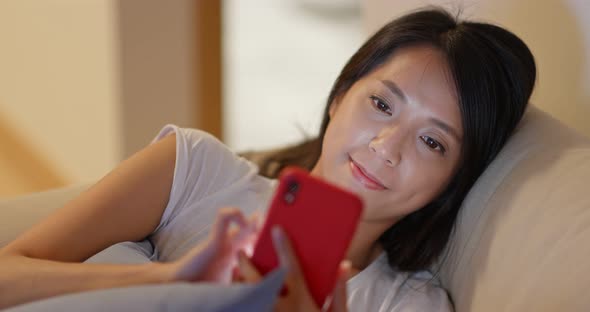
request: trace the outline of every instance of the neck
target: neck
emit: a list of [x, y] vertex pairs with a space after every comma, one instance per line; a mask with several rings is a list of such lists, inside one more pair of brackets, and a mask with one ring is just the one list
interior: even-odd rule
[[365, 268], [380, 255], [383, 250], [379, 244], [378, 240], [382, 233], [386, 231], [393, 223], [389, 222], [385, 223], [374, 221], [361, 220], [358, 225], [355, 233], [348, 249], [346, 257], [351, 263], [353, 268], [357, 270], [362, 270]]

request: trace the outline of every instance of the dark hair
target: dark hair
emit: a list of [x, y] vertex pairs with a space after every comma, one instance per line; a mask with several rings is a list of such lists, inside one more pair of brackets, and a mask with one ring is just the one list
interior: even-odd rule
[[401, 17], [387, 24], [371, 37], [350, 59], [335, 82], [330, 93], [318, 137], [270, 155], [261, 163], [261, 174], [274, 178], [284, 166], [296, 165], [311, 169], [319, 158], [324, 134], [330, 121], [328, 110], [331, 103], [338, 100], [360, 79], [387, 61], [397, 49], [409, 46], [426, 44], [436, 47], [442, 52], [448, 63], [450, 76], [455, 83], [462, 118], [463, 136], [461, 156], [462, 164], [443, 192], [426, 206], [406, 216], [383, 233], [379, 240], [388, 257], [389, 264], [398, 270], [411, 271], [426, 269], [441, 255], [449, 239], [460, 207], [467, 193], [477, 179], [498, 153], [522, 117], [535, 83], [536, 68], [533, 56], [523, 41], [507, 30], [491, 24], [464, 21], [460, 21], [441, 8], [427, 8]]

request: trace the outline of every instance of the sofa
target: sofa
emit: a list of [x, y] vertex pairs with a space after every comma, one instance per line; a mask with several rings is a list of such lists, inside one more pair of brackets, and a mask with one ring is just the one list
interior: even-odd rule
[[[457, 311], [590, 311], [590, 176], [590, 140], [531, 105], [514, 134], [498, 156], [478, 180], [464, 201], [451, 241], [443, 257], [433, 269], [450, 293]], [[45, 216], [88, 187], [90, 185], [78, 185], [9, 199], [0, 200], [0, 246], [4, 245]]]

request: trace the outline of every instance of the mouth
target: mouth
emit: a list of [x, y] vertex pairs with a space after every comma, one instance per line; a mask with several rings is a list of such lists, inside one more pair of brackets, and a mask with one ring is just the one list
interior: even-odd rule
[[359, 164], [354, 161], [349, 154], [349, 164], [353, 177], [362, 185], [366, 188], [372, 190], [382, 191], [387, 189], [378, 179], [369, 173]]

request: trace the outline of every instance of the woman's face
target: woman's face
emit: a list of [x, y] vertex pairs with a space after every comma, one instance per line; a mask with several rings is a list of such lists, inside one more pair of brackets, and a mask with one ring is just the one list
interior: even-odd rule
[[325, 134], [321, 155], [312, 173], [355, 193], [363, 199], [365, 204], [364, 220], [391, 223], [427, 204], [443, 191], [459, 165], [462, 142], [462, 128], [461, 117], [454, 85], [447, 74], [447, 64], [440, 52], [434, 48], [423, 46], [401, 48], [384, 64], [354, 84], [344, 96], [330, 106], [330, 121]]

